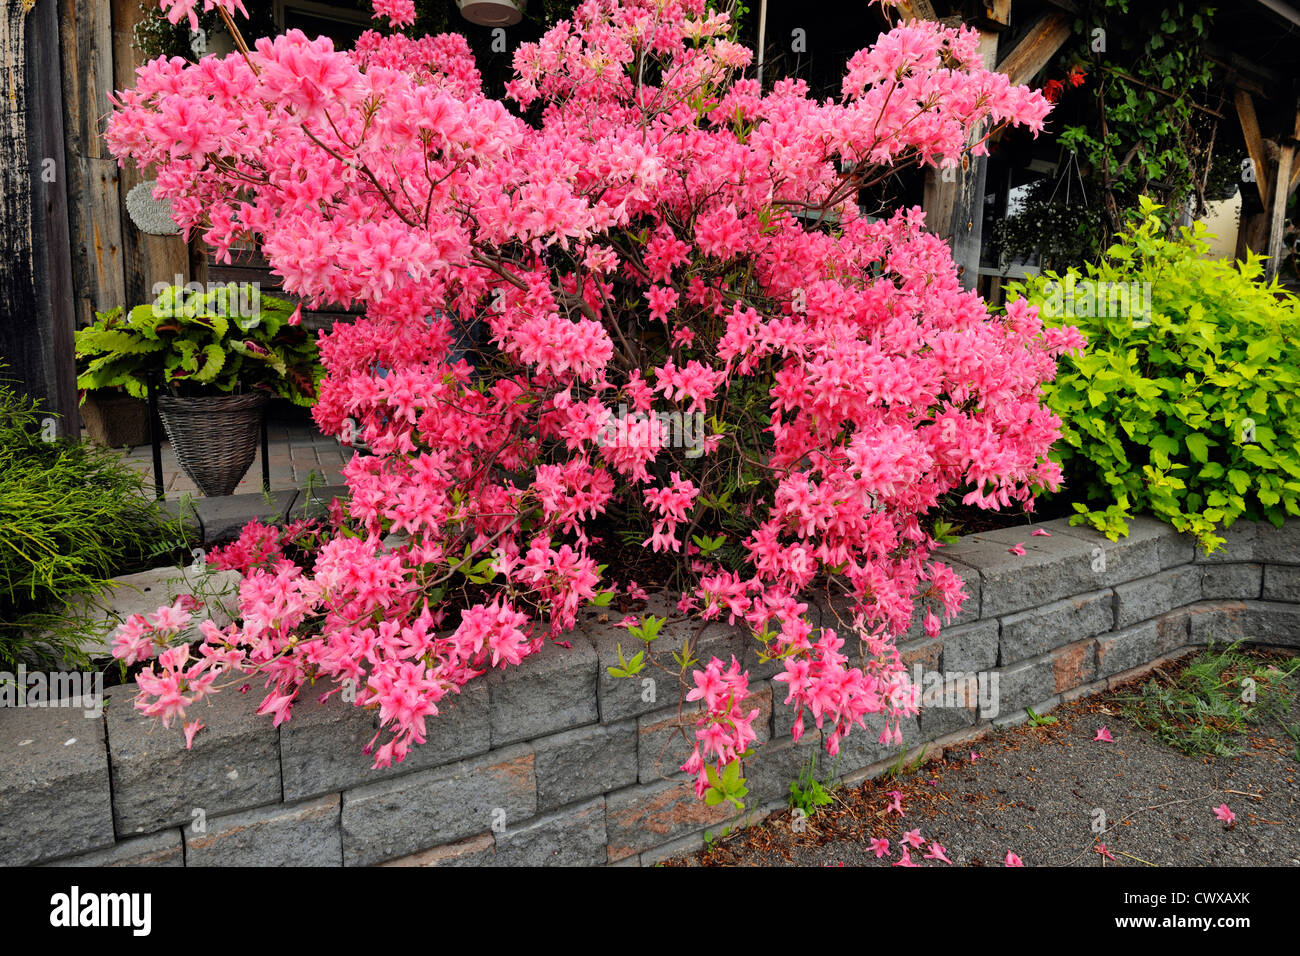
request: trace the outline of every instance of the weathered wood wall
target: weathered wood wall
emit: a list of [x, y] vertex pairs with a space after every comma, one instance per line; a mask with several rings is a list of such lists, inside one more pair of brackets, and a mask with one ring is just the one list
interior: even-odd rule
[[202, 278], [206, 268], [182, 238], [143, 235], [125, 211], [125, 194], [143, 178], [135, 168], [120, 169], [102, 139], [110, 109], [108, 93], [133, 85], [140, 54], [132, 47], [133, 29], [142, 12], [138, 0], [1, 0], [4, 13], [0, 23], [5, 101], [0, 110], [0, 360], [23, 390], [44, 400], [69, 435], [77, 431], [73, 329], [92, 320], [93, 312], [147, 301], [156, 282]]
[[0, 18], [0, 46], [3, 50], [0, 77], [4, 95], [0, 111], [0, 262], [0, 359], [7, 367], [3, 374], [16, 382], [23, 391], [44, 401], [46, 410], [57, 417], [62, 434], [78, 432], [73, 354], [73, 284], [68, 225], [68, 184], [64, 153], [58, 12], [54, 3], [28, 0], [3, 0], [3, 14]]

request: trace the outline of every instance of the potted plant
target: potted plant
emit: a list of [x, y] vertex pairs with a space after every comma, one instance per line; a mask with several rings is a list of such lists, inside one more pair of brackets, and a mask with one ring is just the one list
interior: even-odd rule
[[321, 373], [315, 341], [298, 323], [298, 313], [290, 303], [261, 294], [255, 286], [231, 284], [203, 290], [192, 285], [168, 287], [150, 304], [138, 306], [125, 315], [120, 308], [96, 315], [96, 323], [76, 333], [76, 350], [84, 369], [77, 382], [82, 390], [120, 389], [139, 400], [147, 397], [151, 376], [158, 391], [158, 413], [181, 467], [206, 496], [231, 494], [255, 458], [263, 406], [270, 395], [278, 396], [299, 405], [311, 405]]
[[133, 447], [146, 444], [150, 441], [148, 407], [145, 401], [132, 397], [120, 389], [97, 389], [84, 391], [81, 399], [82, 419], [91, 439], [101, 445], [113, 448]]

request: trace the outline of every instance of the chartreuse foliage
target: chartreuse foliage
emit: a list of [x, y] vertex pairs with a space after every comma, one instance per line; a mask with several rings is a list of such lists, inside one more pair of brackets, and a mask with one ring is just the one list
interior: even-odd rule
[[[1047, 323], [1077, 325], [1089, 338], [1089, 349], [1064, 360], [1059, 375], [1045, 390], [1047, 403], [1065, 421], [1058, 453], [1078, 513], [1073, 522], [1089, 524], [1114, 539], [1126, 532], [1133, 512], [1146, 511], [1195, 536], [1208, 552], [1225, 540], [1216, 532], [1241, 517], [1281, 524], [1286, 516], [1300, 513], [1300, 298], [1261, 282], [1261, 256], [1234, 263], [1206, 258], [1205, 226], [1198, 222], [1170, 240], [1155, 204], [1143, 199], [1140, 216], [1107, 251], [1100, 264], [1062, 276], [1050, 272], [1017, 290], [1041, 308]], [[1124, 296], [1110, 294], [1123, 285], [1130, 308], [1113, 308]]]
[[152, 372], [169, 392], [180, 395], [230, 393], [239, 388], [260, 388], [304, 407], [312, 404], [322, 372], [314, 338], [299, 325], [290, 323], [295, 308], [288, 302], [261, 294], [257, 287], [231, 284], [189, 294], [185, 287], [174, 286], [163, 290], [153, 302], [137, 306], [124, 316], [121, 307], [97, 315], [94, 323], [76, 333], [76, 349], [81, 371], [77, 386], [87, 390], [121, 388], [136, 398], [146, 397], [148, 375]]

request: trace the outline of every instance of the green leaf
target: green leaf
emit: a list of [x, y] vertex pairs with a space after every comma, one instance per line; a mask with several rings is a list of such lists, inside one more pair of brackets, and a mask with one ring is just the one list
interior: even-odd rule
[[1202, 463], [1207, 461], [1210, 444], [1209, 440], [1199, 433], [1191, 433], [1184, 440], [1189, 451], [1195, 460]]

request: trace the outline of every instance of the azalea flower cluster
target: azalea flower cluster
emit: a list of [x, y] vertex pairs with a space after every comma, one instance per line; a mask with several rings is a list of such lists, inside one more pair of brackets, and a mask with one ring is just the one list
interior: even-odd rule
[[[200, 235], [225, 262], [240, 243], [256, 242], [288, 291], [309, 301], [364, 306], [365, 316], [320, 337], [326, 375], [314, 415], [322, 430], [365, 446], [344, 469], [350, 494], [306, 552], [285, 547], [290, 537], [253, 527], [220, 559], [243, 572], [237, 624], [203, 634], [221, 667], [266, 678], [264, 711], [283, 721], [306, 688], [320, 680], [379, 710], [388, 739], [373, 752], [382, 767], [423, 741], [442, 700], [488, 668], [513, 666], [571, 628], [604, 588], [592, 525], [645, 520], [644, 548], [682, 556], [679, 613], [744, 623], [783, 666], [789, 704], [827, 726], [830, 749], [871, 714], [885, 718], [884, 740], [917, 705], [893, 646], [923, 596], [950, 620], [963, 601], [960, 578], [936, 561], [923, 516], [953, 490], [983, 508], [1026, 502], [1061, 476], [1047, 455], [1061, 424], [1038, 400], [1061, 352], [1083, 344], [1074, 329], [1045, 329], [1033, 308], [1017, 302], [999, 317], [959, 283], [949, 250], [913, 208], [874, 222], [859, 212], [858, 193], [903, 166], [958, 164], [1002, 124], [1041, 129], [1049, 103], [981, 66], [975, 32], [925, 21], [902, 24], [850, 60], [840, 98], [817, 102], [801, 80], [779, 80], [769, 92], [744, 75], [751, 53], [732, 39], [730, 20], [700, 0], [587, 0], [569, 20], [516, 51], [508, 104], [486, 97], [463, 37], [366, 33], [350, 52], [295, 30], [225, 56], [155, 60], [138, 69], [136, 88], [117, 93], [106, 139], [118, 158], [151, 168], [183, 231]], [[704, 711], [689, 769], [734, 763], [754, 739], [743, 710], [746, 676], [714, 659], [693, 676]], [[142, 689], [140, 705], [182, 715], [189, 670], [170, 657]], [[808, 624], [809, 592], [829, 579], [853, 607], [838, 633]], [[700, 448], [676, 448], [655, 407], [711, 422]], [[723, 564], [698, 541], [728, 527], [739, 559]], [[642, 416], [647, 425], [605, 441], [617, 406]], [[410, 21], [409, 2], [386, 0], [375, 9], [396, 26]], [[119, 646], [132, 659], [161, 644], [137, 633]], [[194, 0], [162, 0], [175, 16], [194, 9]]]

